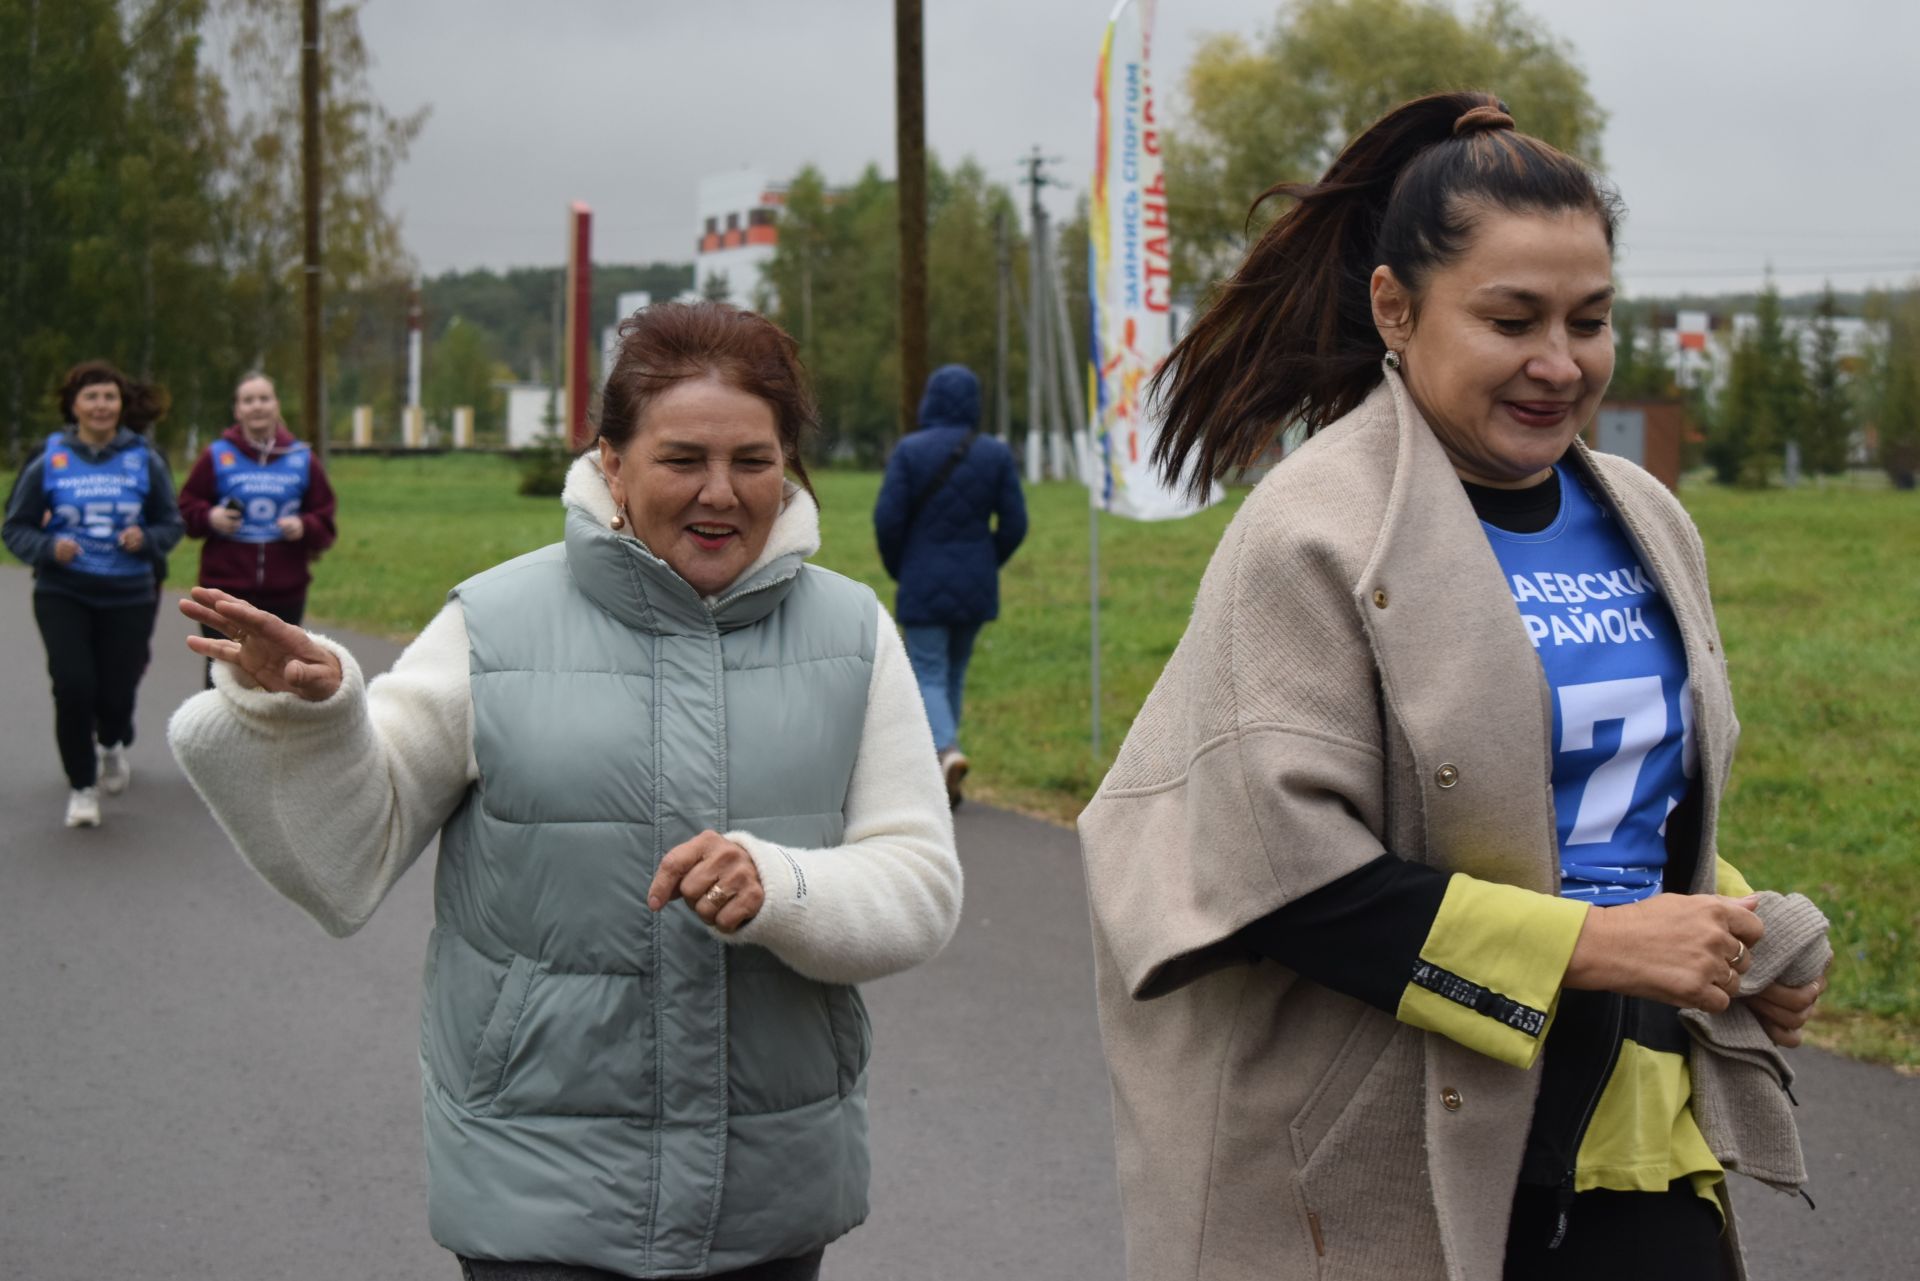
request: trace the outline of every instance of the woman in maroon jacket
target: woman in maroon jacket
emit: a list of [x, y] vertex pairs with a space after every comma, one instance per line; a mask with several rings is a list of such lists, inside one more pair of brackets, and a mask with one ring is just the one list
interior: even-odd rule
[[199, 456], [178, 496], [187, 535], [204, 539], [198, 583], [227, 592], [298, 627], [303, 619], [311, 563], [335, 540], [335, 497], [320, 461], [283, 424], [274, 383], [257, 371], [243, 376], [235, 391], [235, 423]]

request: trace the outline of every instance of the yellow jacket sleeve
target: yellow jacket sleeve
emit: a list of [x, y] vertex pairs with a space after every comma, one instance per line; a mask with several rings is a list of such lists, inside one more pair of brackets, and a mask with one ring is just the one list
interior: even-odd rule
[[1586, 904], [1454, 873], [1395, 1013], [1401, 1021], [1435, 1032], [1500, 1061], [1523, 1068], [1534, 1063], [1550, 1025], [1564, 975], [1589, 909]]
[[1724, 858], [1717, 858], [1717, 889], [1719, 894], [1735, 897], [1744, 897], [1752, 894], [1756, 891], [1745, 878], [1742, 873]]

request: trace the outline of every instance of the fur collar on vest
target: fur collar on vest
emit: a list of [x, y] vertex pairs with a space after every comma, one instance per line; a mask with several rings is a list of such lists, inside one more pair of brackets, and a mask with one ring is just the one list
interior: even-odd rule
[[[786, 482], [783, 504], [767, 543], [758, 558], [735, 580], [736, 584], [747, 579], [779, 557], [797, 553], [803, 558], [812, 558], [820, 547], [819, 514], [816, 502], [808, 492], [790, 480]], [[597, 446], [583, 454], [569, 467], [563, 490], [562, 503], [587, 515], [595, 524], [611, 529], [616, 510], [602, 470]], [[631, 529], [621, 531], [623, 537], [633, 537]], [[725, 588], [707, 601], [727, 594]]]

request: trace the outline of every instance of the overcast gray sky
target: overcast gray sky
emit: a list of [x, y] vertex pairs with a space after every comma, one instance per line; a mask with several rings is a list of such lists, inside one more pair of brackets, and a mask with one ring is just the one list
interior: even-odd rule
[[[564, 209], [577, 198], [595, 208], [595, 257], [602, 261], [690, 260], [696, 233], [695, 184], [703, 175], [749, 165], [783, 177], [810, 161], [834, 180], [851, 179], [869, 161], [893, 171], [892, 0], [371, 0], [362, 18], [381, 98], [396, 110], [430, 102], [434, 114], [394, 187], [409, 246], [425, 270], [556, 263], [563, 255]], [[1910, 280], [1920, 275], [1920, 147], [1912, 93], [1920, 68], [1920, 3], [1890, 0], [1524, 0], [1575, 52], [1610, 119], [1604, 143], [1608, 165], [1630, 208], [1620, 268], [1629, 295], [1753, 287], [1770, 261], [1784, 292]], [[1034, 144], [1068, 161], [1059, 174], [1083, 189], [1091, 155], [1090, 97], [1098, 44], [1111, 0], [926, 0], [928, 141], [948, 163], [970, 154], [998, 181], [1017, 180], [1017, 157]], [[1157, 84], [1177, 88], [1198, 38], [1218, 30], [1257, 34], [1273, 24], [1280, 0], [1160, 0], [1155, 62]]]

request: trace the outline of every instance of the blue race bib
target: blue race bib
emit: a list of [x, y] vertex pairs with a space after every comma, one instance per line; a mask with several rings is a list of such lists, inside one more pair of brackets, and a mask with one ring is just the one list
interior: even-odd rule
[[149, 454], [144, 442], [96, 462], [89, 461], [61, 436], [52, 439], [43, 457], [43, 484], [52, 513], [45, 531], [52, 536], [73, 539], [82, 550], [67, 568], [80, 573], [114, 577], [153, 574], [153, 564], [142, 554], [126, 552], [117, 542], [120, 530], [139, 523], [150, 484]]
[[228, 537], [236, 541], [251, 543], [279, 542], [283, 538], [276, 523], [284, 516], [299, 516], [310, 479], [311, 450], [301, 442], [261, 463], [243, 449], [223, 439], [212, 446], [216, 494], [220, 504], [235, 498], [241, 503], [241, 526]]

